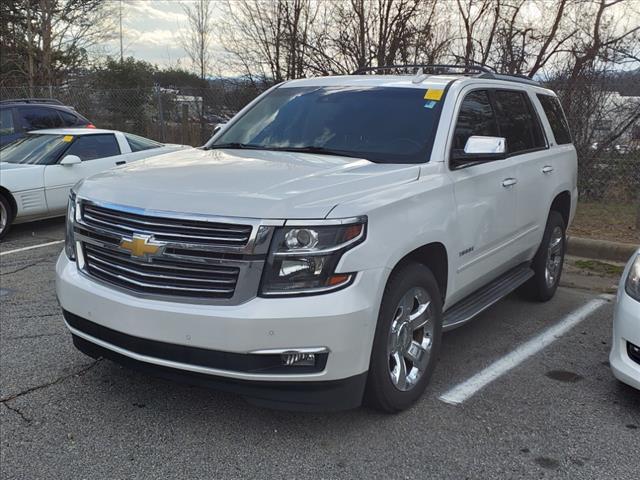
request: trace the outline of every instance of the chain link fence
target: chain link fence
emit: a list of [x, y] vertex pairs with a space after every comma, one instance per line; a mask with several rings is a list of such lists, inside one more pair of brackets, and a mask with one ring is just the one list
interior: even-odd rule
[[[72, 87], [42, 87], [38, 88], [0, 87], [0, 99], [36, 97], [56, 99], [74, 108], [100, 128], [115, 129], [133, 133], [166, 143], [176, 143], [197, 146], [205, 143], [218, 123], [224, 123], [262, 91], [263, 87], [245, 82], [215, 82], [205, 89], [173, 89], [169, 88], [103, 89]], [[640, 97], [625, 97], [613, 92], [610, 108], [585, 109], [567, 120], [573, 128], [574, 140], [579, 156], [579, 184], [580, 202], [573, 230], [574, 234], [640, 244], [640, 126], [637, 121], [630, 123], [623, 133], [612, 140], [621, 117], [640, 107]], [[573, 92], [558, 92], [563, 103], [572, 97]]]

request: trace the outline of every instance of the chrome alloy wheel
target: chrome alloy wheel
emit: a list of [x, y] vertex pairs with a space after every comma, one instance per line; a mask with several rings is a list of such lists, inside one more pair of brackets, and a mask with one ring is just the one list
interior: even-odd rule
[[9, 213], [6, 208], [4, 204], [5, 203], [0, 202], [0, 232], [3, 232], [7, 226]]
[[545, 279], [547, 287], [551, 288], [556, 282], [560, 274], [562, 264], [564, 243], [562, 227], [556, 225], [551, 234], [548, 247], [546, 264], [545, 269]]
[[395, 310], [388, 337], [388, 367], [391, 380], [393, 384], [398, 390], [407, 391], [415, 387], [426, 370], [430, 358], [434, 332], [434, 322], [432, 317], [431, 300], [427, 291], [421, 287], [414, 287], [404, 294]]

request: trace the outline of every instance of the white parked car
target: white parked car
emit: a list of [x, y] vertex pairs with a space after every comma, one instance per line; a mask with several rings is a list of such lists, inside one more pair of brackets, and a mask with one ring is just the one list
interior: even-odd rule
[[566, 230], [574, 214], [577, 197], [577, 158], [562, 110], [554, 93], [531, 81], [479, 71], [472, 75], [360, 75], [303, 79], [280, 84], [253, 101], [216, 134], [203, 149], [175, 153], [91, 177], [73, 190], [69, 204], [66, 247], [57, 264], [57, 294], [76, 347], [90, 355], [102, 356], [155, 373], [235, 391], [265, 405], [331, 409], [356, 407], [364, 400], [385, 412], [405, 409], [423, 393], [439, 357], [442, 331], [458, 327], [521, 285], [534, 300], [545, 301], [554, 295], [562, 272]]
[[640, 390], [640, 248], [629, 261], [622, 276], [617, 295], [614, 315], [612, 349], [610, 355], [610, 364], [615, 377], [622, 381]]
[[183, 149], [182, 145], [166, 145], [135, 135], [112, 130], [73, 128], [61, 128], [34, 131], [0, 149], [0, 239], [5, 236], [11, 225], [46, 218], [65, 215], [69, 190], [77, 182], [89, 176], [114, 167], [145, 158]]

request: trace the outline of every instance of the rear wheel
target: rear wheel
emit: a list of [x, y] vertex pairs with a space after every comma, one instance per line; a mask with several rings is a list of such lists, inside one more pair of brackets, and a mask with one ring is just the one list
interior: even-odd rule
[[9, 230], [13, 219], [13, 212], [9, 203], [7, 199], [2, 195], [0, 195], [0, 240], [3, 239]]
[[372, 407], [388, 412], [396, 412], [407, 408], [421, 396], [429, 381], [437, 361], [441, 342], [442, 320], [442, 308], [438, 286], [434, 276], [428, 268], [419, 264], [410, 264], [394, 272], [388, 282], [382, 302], [373, 346], [365, 398], [365, 402]]
[[534, 271], [534, 276], [523, 286], [526, 293], [531, 299], [544, 302], [550, 300], [554, 295], [559, 284], [563, 267], [566, 244], [565, 229], [566, 229], [563, 217], [558, 211], [551, 211], [548, 218], [542, 242], [534, 258], [531, 266]]

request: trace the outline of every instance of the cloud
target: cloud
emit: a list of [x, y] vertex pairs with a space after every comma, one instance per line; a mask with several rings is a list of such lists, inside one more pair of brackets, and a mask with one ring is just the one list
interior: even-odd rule
[[174, 22], [174, 23], [186, 21], [187, 17], [183, 12], [181, 8], [180, 2], [153, 1], [143, 0], [132, 1], [130, 0], [125, 3], [123, 11], [128, 18], [132, 12], [134, 17], [142, 17], [148, 20], [159, 20], [167, 22]]
[[163, 29], [157, 28], [149, 30], [140, 30], [131, 28], [127, 28], [125, 31], [126, 38], [133, 40], [133, 43], [137, 45], [141, 44], [162, 46], [166, 46], [178, 43], [181, 35], [182, 29]]

